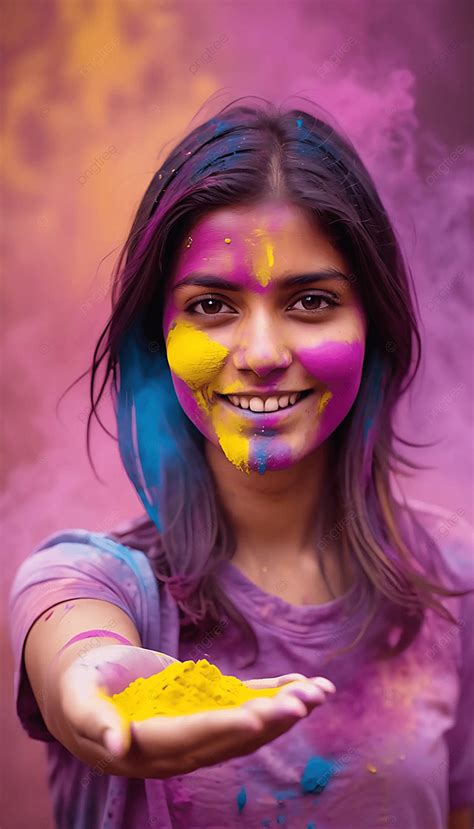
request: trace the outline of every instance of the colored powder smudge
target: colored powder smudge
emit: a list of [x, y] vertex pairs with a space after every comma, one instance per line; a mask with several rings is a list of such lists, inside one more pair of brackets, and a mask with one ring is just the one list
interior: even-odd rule
[[271, 270], [274, 265], [274, 248], [267, 231], [261, 229], [257, 229], [252, 232], [252, 236], [263, 238], [262, 245], [258, 250], [254, 263], [254, 270], [255, 276], [259, 283], [264, 287], [268, 284], [271, 278]]
[[286, 823], [286, 819], [285, 815], [278, 815], [276, 819], [278, 824], [281, 825], [285, 824]]
[[331, 392], [327, 391], [322, 394], [318, 404], [318, 409], [317, 409], [319, 416], [323, 412], [326, 407], [333, 396]]
[[[168, 332], [166, 345], [168, 362], [172, 371], [194, 391], [198, 405], [208, 414], [210, 413], [210, 398], [215, 388], [215, 379], [229, 353], [228, 349], [212, 339], [188, 322], [179, 321]], [[226, 416], [226, 421], [213, 417], [213, 425], [221, 447], [226, 457], [233, 465], [249, 474], [248, 462], [250, 447], [250, 441], [239, 433], [241, 426], [239, 417], [230, 412]], [[229, 388], [225, 393], [232, 393]]]
[[75, 606], [75, 603], [70, 603], [68, 602], [64, 607], [63, 613], [61, 617], [61, 621], [67, 613], [71, 611]]
[[324, 790], [334, 773], [334, 766], [330, 761], [318, 756], [314, 756], [309, 759], [302, 774], [301, 783], [301, 787], [304, 793], [314, 792], [318, 793]]
[[291, 789], [287, 789], [289, 790], [285, 790], [274, 792], [274, 796], [278, 802], [282, 802], [288, 799], [295, 798], [299, 795], [295, 790]]
[[307, 825], [307, 829], [316, 829], [316, 825], [312, 822], [309, 822]]
[[215, 376], [219, 371], [229, 352], [227, 348], [210, 338], [206, 333], [201, 331], [188, 322], [179, 321], [168, 332], [166, 344], [168, 362], [172, 371], [186, 383], [192, 390], [199, 391], [204, 386], [211, 384]]
[[239, 813], [241, 813], [246, 804], [247, 800], [247, 797], [245, 787], [242, 787], [238, 793], [237, 796], [237, 804]]
[[264, 474], [266, 470], [268, 460], [266, 452], [258, 449], [257, 448], [256, 453], [257, 469], [259, 474]]
[[248, 463], [250, 448], [250, 439], [243, 436], [239, 431], [241, 427], [239, 416], [229, 412], [225, 416], [230, 419], [225, 423], [216, 417], [213, 417], [213, 424], [221, 447], [228, 460], [235, 466], [250, 475], [249, 465]]

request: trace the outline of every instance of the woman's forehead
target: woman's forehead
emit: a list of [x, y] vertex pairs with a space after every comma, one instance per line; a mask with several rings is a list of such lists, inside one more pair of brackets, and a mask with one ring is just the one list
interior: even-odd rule
[[200, 218], [193, 227], [190, 235], [197, 240], [204, 241], [213, 239], [217, 240], [230, 229], [244, 236], [248, 234], [251, 240], [258, 239], [262, 233], [281, 235], [293, 233], [305, 233], [318, 235], [322, 232], [319, 228], [316, 219], [312, 220], [306, 210], [299, 206], [280, 200], [269, 200], [250, 205], [243, 205], [219, 208]]
[[186, 274], [199, 272], [208, 274], [218, 272], [223, 275], [240, 274], [241, 278], [254, 277], [263, 287], [271, 280], [291, 272], [332, 266], [343, 270], [347, 267], [344, 259], [318, 225], [302, 208], [284, 203], [270, 202], [249, 207], [223, 208], [202, 217], [190, 231], [188, 237], [184, 240], [176, 262], [173, 285], [182, 280]]

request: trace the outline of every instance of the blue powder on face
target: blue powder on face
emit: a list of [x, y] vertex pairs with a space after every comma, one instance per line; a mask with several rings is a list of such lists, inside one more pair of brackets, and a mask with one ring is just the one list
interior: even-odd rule
[[266, 470], [268, 457], [267, 452], [260, 447], [255, 450], [255, 459], [257, 463], [257, 470], [260, 475], [264, 474]]
[[265, 827], [270, 827], [271, 825], [271, 820], [268, 818], [266, 818], [261, 821], [261, 825]]
[[334, 767], [331, 762], [321, 757], [315, 756], [309, 759], [306, 765], [301, 778], [301, 787], [304, 793], [309, 793], [313, 792], [318, 793], [322, 792], [327, 785], [334, 772]]
[[286, 819], [285, 815], [279, 814], [276, 819], [278, 824], [280, 825], [284, 825], [286, 823]]
[[262, 457], [258, 457], [257, 461], [258, 465], [257, 469], [258, 473], [262, 475], [264, 474], [266, 470], [267, 462], [266, 456]]
[[309, 822], [307, 825], [307, 829], [316, 829], [316, 825], [312, 822]]
[[246, 804], [247, 798], [246, 794], [245, 787], [242, 787], [238, 793], [237, 796], [237, 802], [239, 813], [241, 813], [243, 809]]

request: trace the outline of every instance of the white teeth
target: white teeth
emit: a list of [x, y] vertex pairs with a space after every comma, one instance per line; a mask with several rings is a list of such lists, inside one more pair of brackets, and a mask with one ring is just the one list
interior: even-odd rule
[[264, 410], [267, 412], [277, 411], [279, 407], [279, 402], [277, 398], [278, 397], [269, 397], [265, 402], [264, 406]]
[[286, 408], [295, 404], [301, 397], [303, 393], [300, 392], [289, 395], [273, 396], [266, 399], [265, 401], [256, 396], [251, 398], [235, 395], [227, 395], [227, 397], [234, 406], [244, 409], [249, 409], [254, 412], [274, 412]]
[[249, 407], [251, 411], [256, 412], [263, 412], [264, 410], [264, 404], [263, 400], [257, 397], [254, 397], [250, 399], [249, 403]]

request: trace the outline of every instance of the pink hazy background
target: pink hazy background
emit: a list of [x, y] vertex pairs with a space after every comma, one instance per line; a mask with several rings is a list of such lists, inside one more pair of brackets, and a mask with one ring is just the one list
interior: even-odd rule
[[[473, 517], [470, 423], [472, 414], [471, 249], [468, 234], [472, 114], [467, 97], [472, 31], [467, 3], [449, 1], [361, 3], [296, 0], [289, 2], [149, 2], [145, 0], [43, 0], [21, 4], [3, 1], [5, 138], [2, 188], [6, 242], [3, 263], [7, 286], [2, 348], [6, 386], [3, 433], [6, 463], [3, 529], [3, 607], [16, 566], [45, 535], [62, 528], [83, 527], [102, 531], [143, 510], [121, 467], [116, 443], [94, 426], [93, 455], [103, 483], [96, 481], [85, 454], [88, 377], [64, 398], [57, 417], [54, 409], [61, 393], [88, 366], [94, 344], [108, 315], [110, 271], [142, 194], [164, 154], [186, 132], [200, 107], [213, 95], [221, 105], [241, 95], [261, 95], [281, 103], [288, 95], [303, 94], [327, 109], [351, 137], [371, 171], [397, 227], [417, 285], [425, 348], [424, 368], [413, 394], [400, 409], [400, 426], [406, 438], [438, 441], [432, 448], [410, 453], [412, 458], [432, 466], [404, 485], [407, 494], [446, 507], [447, 521]], [[45, 780], [44, 746], [27, 738], [14, 715], [11, 690], [11, 663], [4, 612], [2, 619], [4, 701], [1, 711], [5, 754], [3, 823], [6, 829], [53, 827]], [[108, 428], [115, 432], [110, 409], [101, 409]]]

